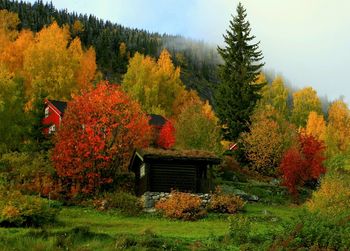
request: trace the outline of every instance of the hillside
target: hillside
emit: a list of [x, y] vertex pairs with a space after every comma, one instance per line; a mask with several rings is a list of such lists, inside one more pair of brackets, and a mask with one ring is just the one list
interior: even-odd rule
[[154, 57], [158, 57], [162, 48], [167, 48], [172, 55], [175, 65], [181, 66], [182, 73], [181, 76], [182, 80], [187, 87], [197, 90], [202, 98], [212, 100], [212, 92], [213, 86], [217, 83], [216, 66], [220, 60], [215, 48], [202, 42], [186, 39], [180, 36], [174, 36], [165, 34], [151, 33], [144, 30], [136, 29], [132, 29], [124, 26], [100, 19], [92, 15], [75, 13], [71, 13], [66, 10], [58, 10], [51, 4], [44, 4], [41, 0], [33, 4], [20, 1], [0, 0], [0, 9], [6, 9], [12, 12], [18, 13], [21, 23], [18, 28], [21, 29], [29, 29], [35, 32], [39, 31], [46, 25], [50, 24], [55, 20], [60, 26], [68, 24], [73, 38], [79, 36], [83, 44], [86, 48], [93, 46], [96, 51], [96, 59], [99, 70], [103, 73], [104, 77], [112, 82], [120, 82], [122, 75], [126, 72], [128, 61], [128, 57], [123, 57], [120, 52], [120, 44], [125, 43], [129, 56], [133, 56], [136, 51]]

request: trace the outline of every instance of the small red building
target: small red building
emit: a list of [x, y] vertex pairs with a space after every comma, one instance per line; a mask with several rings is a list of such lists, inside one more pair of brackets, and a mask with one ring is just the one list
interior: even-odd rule
[[46, 99], [48, 100], [45, 100], [45, 113], [43, 121], [43, 124], [48, 126], [48, 127], [44, 129], [44, 134], [48, 135], [53, 133], [59, 129], [64, 112], [67, 106], [67, 103], [62, 101], [50, 100]]

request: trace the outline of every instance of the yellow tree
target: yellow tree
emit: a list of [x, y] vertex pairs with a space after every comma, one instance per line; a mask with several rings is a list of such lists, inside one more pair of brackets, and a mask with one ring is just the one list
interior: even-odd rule
[[281, 76], [277, 76], [270, 85], [265, 85], [262, 90], [262, 99], [259, 101], [258, 106], [261, 105], [270, 105], [280, 114], [286, 118], [287, 118], [289, 110], [288, 109], [288, 99], [289, 91], [285, 85], [283, 80]]
[[20, 22], [20, 21], [17, 14], [10, 12], [6, 10], [0, 10], [0, 53], [13, 41], [15, 40], [18, 34], [17, 27]]
[[305, 127], [306, 125], [309, 114], [312, 110], [319, 114], [322, 114], [322, 111], [321, 102], [318, 96], [316, 91], [311, 87], [307, 87], [298, 91], [293, 94], [293, 107], [291, 117], [291, 121], [298, 127]]
[[328, 122], [326, 140], [327, 150], [329, 157], [339, 153], [344, 152], [348, 150], [350, 145], [350, 112], [348, 107], [346, 103], [341, 100], [337, 100], [330, 105], [328, 112]]
[[214, 151], [218, 153], [222, 151], [220, 142], [221, 138], [220, 128], [218, 124], [218, 119], [212, 109], [208, 102], [201, 101], [197, 94], [197, 98], [194, 97], [195, 92], [188, 92], [188, 97], [193, 97], [192, 99], [182, 104], [179, 112], [176, 117], [174, 125], [175, 127], [176, 143], [176, 147], [182, 149], [196, 149]]
[[315, 112], [313, 111], [311, 112], [310, 112], [308, 117], [307, 124], [305, 129], [305, 133], [308, 135], [312, 135], [313, 136], [320, 141], [325, 141], [326, 131], [326, 123], [324, 119], [323, 115], [319, 115]]
[[6, 65], [11, 72], [22, 74], [23, 72], [24, 53], [27, 48], [31, 46], [34, 42], [34, 37], [32, 32], [28, 30], [22, 30], [15, 41], [8, 44], [8, 45], [3, 51], [1, 54], [0, 60]]
[[260, 173], [266, 175], [276, 175], [276, 170], [279, 164], [285, 150], [289, 148], [296, 141], [296, 129], [279, 114], [274, 107], [270, 105], [266, 105], [263, 109], [256, 110], [252, 117], [252, 123], [250, 126], [250, 131], [242, 134], [241, 138], [244, 148], [246, 157], [252, 164], [251, 168]]
[[163, 50], [158, 60], [156, 62], [153, 58], [137, 53], [130, 60], [127, 72], [124, 76], [122, 84], [123, 89], [131, 95], [135, 99], [140, 102], [144, 110], [148, 113], [156, 113], [168, 116], [172, 115], [173, 105], [176, 98], [184, 87], [180, 79], [180, 69], [173, 66], [170, 55], [166, 50]]
[[[70, 42], [70, 36], [68, 27], [66, 26], [61, 29], [55, 21], [54, 23], [38, 32], [35, 37], [35, 42], [24, 51], [24, 71], [26, 75], [29, 86], [28, 93], [30, 95], [40, 90], [42, 92], [47, 93], [49, 98], [56, 99], [70, 100], [72, 93], [78, 92], [86, 83], [84, 76], [90, 76], [87, 78], [91, 80], [91, 76], [95, 74], [95, 67], [90, 67], [91, 72], [88, 74], [78, 74], [81, 69], [81, 61], [85, 54], [81, 47], [79, 37]], [[79, 78], [82, 83], [77, 83]], [[89, 57], [93, 60], [93, 57]]]

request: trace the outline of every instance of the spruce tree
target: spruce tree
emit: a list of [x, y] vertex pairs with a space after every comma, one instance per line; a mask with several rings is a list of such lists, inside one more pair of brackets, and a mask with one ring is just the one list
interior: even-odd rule
[[256, 104], [260, 97], [259, 90], [265, 85], [254, 83], [264, 63], [260, 63], [263, 57], [261, 52], [258, 47], [259, 43], [253, 43], [255, 36], [250, 35], [251, 30], [249, 22], [245, 20], [246, 18], [246, 11], [241, 3], [237, 7], [237, 16], [233, 16], [226, 34], [227, 35], [223, 35], [226, 44], [223, 48], [218, 47], [218, 51], [225, 63], [219, 66], [220, 83], [217, 88], [215, 98], [217, 113], [223, 125], [224, 134], [224, 138], [228, 140], [236, 140], [241, 132], [249, 130], [250, 117]]

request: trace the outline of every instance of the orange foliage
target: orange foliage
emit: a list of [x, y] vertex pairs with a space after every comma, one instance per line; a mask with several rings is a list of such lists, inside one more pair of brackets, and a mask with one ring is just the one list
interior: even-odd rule
[[172, 191], [169, 198], [156, 202], [155, 208], [162, 211], [167, 217], [171, 218], [187, 220], [193, 221], [198, 219], [202, 217], [206, 214], [205, 210], [201, 208], [201, 200], [198, 196], [194, 196], [190, 194], [176, 191]]
[[210, 208], [211, 210], [216, 212], [233, 214], [240, 210], [244, 207], [245, 202], [239, 197], [232, 194], [223, 194], [219, 188], [217, 188], [215, 192], [211, 197], [210, 204]]
[[322, 141], [326, 140], [325, 139], [326, 129], [326, 124], [324, 119], [322, 115], [319, 115], [315, 112], [313, 111], [309, 113], [307, 124], [305, 129], [305, 133], [308, 135], [310, 135], [314, 136], [317, 140]]

